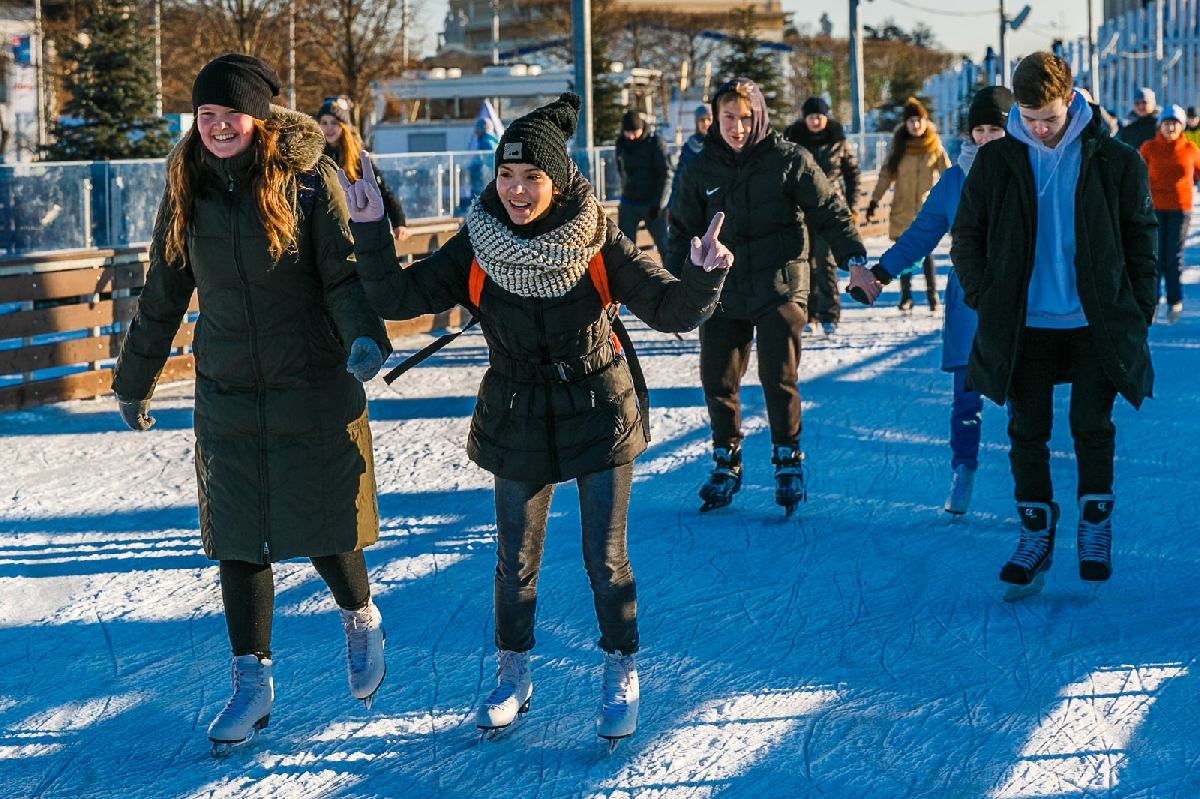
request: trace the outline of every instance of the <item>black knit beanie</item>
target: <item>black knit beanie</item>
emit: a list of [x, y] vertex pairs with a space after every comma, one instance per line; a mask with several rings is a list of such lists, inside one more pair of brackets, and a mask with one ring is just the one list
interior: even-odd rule
[[972, 101], [968, 113], [968, 132], [981, 125], [990, 125], [1002, 128], [1006, 127], [1010, 108], [1015, 102], [1014, 96], [1010, 90], [1003, 86], [989, 86], [980, 90]]
[[556, 100], [517, 119], [508, 126], [500, 140], [495, 153], [496, 168], [505, 163], [522, 163], [531, 164], [543, 170], [557, 188], [566, 188], [575, 170], [565, 142], [575, 133], [581, 101], [580, 97], [572, 92], [565, 92]]
[[192, 89], [193, 113], [202, 105], [208, 104], [228, 107], [258, 119], [266, 119], [270, 117], [271, 98], [279, 94], [282, 84], [277, 73], [264, 61], [255, 57], [239, 54], [227, 54], [210, 61], [195, 78]]
[[822, 97], [810, 97], [803, 103], [801, 111], [801, 116], [806, 117], [812, 114], [819, 114], [828, 116], [831, 110], [829, 105]]
[[313, 116], [318, 122], [321, 116], [332, 116], [347, 126], [353, 125], [352, 120], [351, 113], [353, 105], [349, 98], [344, 95], [326, 99], [318, 111]]
[[644, 124], [643, 119], [639, 113], [631, 110], [626, 112], [622, 117], [621, 124], [621, 129], [624, 133], [626, 131], [633, 132], [643, 130]]

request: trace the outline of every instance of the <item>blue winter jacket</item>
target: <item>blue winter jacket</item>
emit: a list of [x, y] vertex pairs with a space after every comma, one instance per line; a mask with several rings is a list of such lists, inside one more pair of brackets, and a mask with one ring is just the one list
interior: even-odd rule
[[[880, 258], [879, 265], [894, 277], [913, 271], [938, 244], [943, 236], [949, 231], [954, 220], [967, 174], [961, 165], [964, 159], [960, 158], [960, 162], [942, 173], [938, 182], [930, 191], [915, 220]], [[945, 311], [943, 333], [942, 370], [949, 371], [966, 366], [977, 326], [977, 313], [965, 305], [961, 285], [955, 271], [951, 268], [945, 293]], [[975, 146], [964, 144], [964, 151]]]

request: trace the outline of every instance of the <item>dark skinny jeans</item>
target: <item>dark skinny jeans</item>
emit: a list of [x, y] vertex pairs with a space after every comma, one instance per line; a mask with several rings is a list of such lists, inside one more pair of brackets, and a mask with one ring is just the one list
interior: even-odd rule
[[[636, 586], [626, 547], [626, 525], [633, 470], [633, 463], [575, 478], [578, 487], [584, 564], [592, 589], [594, 606], [601, 635], [598, 645], [607, 653], [632, 654], [638, 650]], [[534, 626], [538, 582], [550, 505], [555, 486], [495, 478], [497, 525], [497, 566], [494, 585], [495, 607], [495, 644], [498, 649], [525, 653], [535, 645]]]
[[[271, 658], [271, 631], [273, 618], [274, 584], [271, 564], [257, 564], [234, 560], [221, 560], [219, 564], [221, 589], [229, 638], [234, 656], [255, 654], [262, 658]], [[339, 608], [358, 611], [369, 603], [370, 597], [366, 566], [362, 549], [331, 556], [310, 558], [311, 562], [330, 590]]]

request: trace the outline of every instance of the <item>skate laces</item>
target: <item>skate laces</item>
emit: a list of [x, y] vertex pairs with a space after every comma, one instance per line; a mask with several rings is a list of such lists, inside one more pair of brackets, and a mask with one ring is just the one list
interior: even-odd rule
[[351, 670], [355, 672], [367, 671], [370, 666], [370, 649], [369, 644], [370, 632], [376, 628], [374, 608], [373, 603], [369, 603], [366, 607], [356, 611], [349, 611], [342, 609], [343, 622], [347, 641], [347, 654]]
[[1111, 545], [1111, 522], [1108, 518], [1101, 522], [1091, 522], [1081, 517], [1077, 534], [1079, 560], [1108, 561]]
[[1020, 537], [1016, 551], [1009, 561], [1028, 570], [1033, 568], [1048, 552], [1050, 545], [1051, 528], [1048, 523], [1045, 530], [1039, 531], [1034, 531], [1027, 528], [1022, 524]]
[[951, 497], [955, 499], [962, 499], [970, 495], [973, 486], [974, 472], [963, 468], [954, 470], [952, 477]]
[[528, 654], [505, 650], [497, 652], [497, 677], [498, 683], [484, 703], [489, 706], [499, 706], [515, 695], [522, 680], [523, 674], [528, 668]]
[[636, 673], [636, 660], [634, 655], [622, 656], [613, 652], [606, 657], [603, 686], [602, 716], [622, 716], [627, 712], [628, 704], [628, 694], [632, 679], [631, 675]]
[[253, 664], [248, 664], [240, 668], [239, 660], [234, 658], [231, 669], [231, 678], [233, 694], [221, 712], [220, 716], [239, 718], [247, 713], [254, 701], [254, 688], [262, 682], [261, 677], [264, 669], [260, 661], [256, 661], [257, 665]]

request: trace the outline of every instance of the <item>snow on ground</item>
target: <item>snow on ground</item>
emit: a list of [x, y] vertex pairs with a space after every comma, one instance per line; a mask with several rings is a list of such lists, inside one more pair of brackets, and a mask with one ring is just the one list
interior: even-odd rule
[[[940, 509], [949, 484], [948, 417], [951, 382], [939, 369], [940, 316], [897, 314], [893, 287], [875, 308], [848, 307], [837, 337], [806, 337], [801, 371], [810, 498], [791, 521], [774, 504], [763, 402], [752, 367], [746, 381], [746, 482], [732, 509], [701, 517], [695, 490], [709, 469], [706, 417], [698, 381], [696, 335], [679, 340], [631, 324], [652, 390], [654, 444], [638, 464], [628, 535], [640, 592], [642, 713], [639, 731], [610, 758], [594, 733], [602, 655], [580, 553], [577, 494], [565, 484], [555, 498], [542, 573], [532, 710], [525, 723], [498, 742], [478, 743], [470, 714], [493, 680], [492, 591], [494, 525], [489, 476], [466, 460], [464, 441], [487, 350], [474, 331], [389, 389], [377, 380], [370, 389], [384, 535], [366, 556], [388, 632], [388, 676], [369, 714], [347, 694], [341, 626], [328, 594], [306, 561], [280, 564], [274, 645], [277, 701], [269, 726], [255, 746], [224, 761], [211, 760], [205, 730], [228, 696], [229, 655], [214, 568], [198, 549], [189, 383], [162, 387], [154, 403], [158, 426], [143, 435], [124, 430], [110, 398], [0, 415], [0, 783], [13, 797], [341, 797], [579, 797], [583, 799], [691, 799], [695, 797], [1200, 797], [1200, 602], [1195, 595], [1200, 507], [1196, 478], [1200, 397], [1200, 304], [1193, 300], [1179, 325], [1152, 329], [1157, 395], [1138, 413], [1119, 400], [1114, 578], [1094, 592], [1076, 576], [1073, 528], [1074, 473], [1064, 387], [1056, 397], [1053, 473], [1065, 513], [1057, 560], [1042, 594], [1013, 605], [1003, 601], [997, 574], [1017, 540], [1002, 408], [985, 408], [983, 458], [971, 515], [956, 524]], [[409, 352], [429, 341], [420, 335], [403, 343]], [[1193, 294], [1200, 269], [1186, 275]]]

